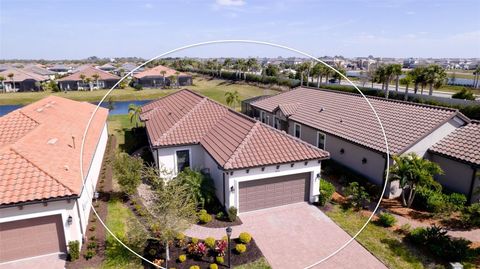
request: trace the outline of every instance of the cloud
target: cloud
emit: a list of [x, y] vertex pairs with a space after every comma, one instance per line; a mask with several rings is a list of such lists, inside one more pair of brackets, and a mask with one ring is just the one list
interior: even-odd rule
[[216, 0], [216, 4], [222, 6], [241, 6], [245, 5], [246, 2], [243, 0]]

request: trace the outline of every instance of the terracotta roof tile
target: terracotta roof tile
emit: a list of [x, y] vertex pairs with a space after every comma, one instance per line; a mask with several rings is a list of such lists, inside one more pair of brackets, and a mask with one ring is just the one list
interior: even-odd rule
[[[27, 80], [44, 81], [48, 79], [44, 77], [35, 73], [31, 72], [27, 70], [16, 68], [10, 68], [8, 69], [0, 72], [0, 76], [2, 76], [5, 78], [5, 82], [10, 82], [14, 81], [17, 82]], [[15, 75], [11, 78], [7, 75], [11, 74]]]
[[[280, 106], [299, 104], [295, 111], [289, 118], [293, 120], [353, 142], [386, 153], [384, 138], [379, 124], [371, 108], [361, 95], [319, 89], [305, 88], [297, 88], [293, 90], [251, 103], [251, 105], [266, 111], [272, 112]], [[459, 114], [456, 110], [450, 109], [369, 97], [370, 102], [377, 112], [386, 133], [391, 154], [398, 154], [429, 133], [434, 129], [454, 116]]]
[[[166, 78], [170, 76], [177, 75], [176, 73], [177, 71], [173, 69], [160, 65], [153, 68], [147, 69], [134, 75], [135, 78], [139, 78], [140, 79], [146, 77], [160, 77], [162, 76], [161, 72], [165, 70], [165, 75], [164, 75]], [[178, 76], [190, 76], [190, 75], [180, 72], [179, 72]]]
[[[94, 105], [53, 96], [50, 96], [41, 100], [14, 111], [0, 118], [0, 136], [2, 140], [0, 147], [0, 204], [14, 203], [72, 195], [79, 195], [83, 186], [80, 171], [79, 161], [81, 140], [87, 123], [95, 107]], [[106, 121], [108, 110], [102, 108], [97, 111], [86, 138], [84, 152], [84, 176], [86, 176], [100, 136]], [[18, 125], [20, 132], [12, 134], [11, 129]], [[41, 186], [34, 192], [29, 190], [36, 186]]]
[[429, 151], [437, 153], [451, 157], [476, 165], [480, 165], [480, 123], [475, 121], [471, 123], [456, 130], [431, 147]]
[[152, 146], [159, 147], [189, 144], [201, 144], [217, 163], [225, 169], [236, 169], [314, 159], [321, 159], [328, 158], [329, 154], [326, 152], [252, 119], [233, 111], [222, 105], [188, 90], [182, 90], [141, 107], [143, 112], [141, 118], [146, 121], [147, 130]]
[[85, 66], [76, 72], [68, 76], [67, 76], [57, 80], [60, 81], [80, 81], [82, 80], [81, 76], [83, 75], [87, 78], [93, 79], [93, 75], [97, 74], [99, 76], [99, 80], [120, 80], [120, 77], [117, 76], [99, 69], [97, 69], [91, 66]]

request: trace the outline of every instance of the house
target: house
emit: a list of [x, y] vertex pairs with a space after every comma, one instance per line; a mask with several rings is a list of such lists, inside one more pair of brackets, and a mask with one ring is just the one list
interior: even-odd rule
[[58, 84], [60, 89], [64, 91], [73, 90], [83, 90], [104, 89], [108, 89], [114, 86], [120, 79], [118, 76], [109, 73], [95, 68], [91, 66], [84, 66], [74, 73], [68, 76], [58, 79]]
[[31, 65], [26, 67], [23, 69], [29, 72], [34, 73], [43, 77], [50, 80], [56, 79], [55, 78], [56, 73], [43, 67], [39, 65]]
[[435, 179], [450, 190], [465, 194], [469, 202], [480, 202], [480, 122], [476, 121], [472, 122], [456, 130], [438, 142], [429, 149], [430, 159], [440, 165], [445, 174], [439, 175]]
[[[381, 128], [370, 106], [361, 95], [330, 90], [300, 87], [290, 91], [282, 93], [250, 103], [251, 110], [248, 115], [259, 118], [261, 121], [329, 152], [333, 160], [349, 168], [378, 185], [383, 186], [387, 164], [387, 152]], [[421, 156], [428, 157], [427, 150], [452, 132], [470, 121], [464, 115], [453, 109], [385, 99], [374, 97], [368, 97], [369, 101], [376, 110], [385, 130], [388, 141], [390, 156], [413, 152]], [[386, 193], [386, 197], [395, 197], [401, 193], [397, 182], [390, 182]], [[390, 166], [394, 163], [390, 157]]]
[[103, 65], [97, 67], [97, 69], [99, 69], [106, 72], [111, 72], [115, 70], [116, 68], [116, 67], [110, 64], [107, 63]]
[[[183, 86], [187, 86], [192, 85], [192, 76], [188, 74], [176, 71], [176, 70], [160, 65], [153, 68], [145, 70], [134, 75], [133, 77], [135, 85], [140, 85], [146, 88], [156, 88], [173, 85]], [[172, 76], [176, 77], [177, 81], [171, 81]]]
[[37, 91], [41, 90], [41, 82], [48, 80], [47, 78], [37, 74], [30, 72], [26, 70], [13, 67], [0, 72], [0, 77], [4, 78], [1, 83], [2, 91], [9, 92], [20, 92]]
[[233, 206], [237, 208], [239, 213], [303, 201], [313, 202], [318, 200], [321, 162], [329, 157], [328, 153], [267, 125], [248, 117], [194, 92], [187, 90], [182, 90], [142, 106], [141, 120], [145, 122], [151, 149], [157, 166], [166, 177], [173, 178], [187, 166], [210, 175], [214, 182], [218, 199], [227, 208]]
[[19, 259], [51, 254], [66, 253], [68, 241], [78, 240], [81, 244], [84, 238], [96, 185], [108, 137], [106, 121], [108, 110], [100, 108], [96, 113], [86, 136], [83, 159], [83, 178], [81, 178], [79, 161], [82, 138], [87, 124], [96, 106], [85, 102], [79, 102], [54, 96], [50, 96], [16, 110], [0, 118], [0, 265]]
[[68, 66], [61, 64], [57, 64], [49, 68], [48, 69], [54, 72], [59, 75], [65, 75], [71, 72], [72, 68]]
[[[125, 76], [124, 75], [129, 73], [137, 67], [138, 65], [131, 63], [124, 63], [119, 67], [114, 70], [113, 73], [121, 77]], [[142, 67], [141, 67], [133, 72], [133, 74], [135, 74], [143, 71], [145, 69]]]

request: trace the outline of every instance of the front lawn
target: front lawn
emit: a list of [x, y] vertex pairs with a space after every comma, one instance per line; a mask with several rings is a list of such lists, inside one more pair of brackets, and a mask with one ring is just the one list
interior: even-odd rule
[[[434, 261], [420, 254], [419, 250], [413, 247], [408, 245], [401, 239], [404, 237], [390, 229], [385, 228], [369, 223], [363, 231], [356, 239], [361, 244], [381, 261], [389, 268], [427, 268], [427, 266], [435, 264]], [[344, 210], [338, 205], [331, 205], [331, 209], [324, 211], [329, 217], [350, 235], [354, 235], [362, 226], [368, 218], [360, 212], [349, 210]]]
[[239, 266], [233, 268], [235, 269], [271, 269], [270, 265], [268, 263], [265, 258], [262, 258], [254, 262], [246, 264]]

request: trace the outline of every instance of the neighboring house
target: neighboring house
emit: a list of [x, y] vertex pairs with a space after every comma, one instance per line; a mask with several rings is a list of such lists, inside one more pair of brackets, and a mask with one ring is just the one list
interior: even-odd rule
[[[374, 183], [383, 187], [387, 165], [385, 140], [378, 122], [370, 106], [361, 95], [336, 91], [301, 87], [274, 96], [250, 103], [251, 109], [249, 116], [256, 117], [263, 122], [297, 137], [330, 153], [332, 159], [364, 176]], [[456, 129], [470, 121], [464, 115], [453, 109], [418, 104], [373, 97], [368, 97], [369, 101], [376, 110], [385, 130], [388, 141], [390, 156], [413, 152], [425, 157], [428, 149]], [[397, 182], [392, 182], [387, 190], [386, 197], [395, 197], [401, 193]], [[394, 163], [390, 157], [390, 166]]]
[[[114, 70], [113, 73], [121, 77], [129, 73], [137, 67], [138, 65], [131, 63], [124, 63], [119, 67]], [[135, 74], [144, 71], [144, 68], [142, 67], [133, 72], [133, 74]]]
[[10, 68], [0, 72], [0, 76], [4, 78], [4, 81], [0, 84], [0, 88], [5, 87], [1, 91], [12, 92], [20, 92], [37, 91], [41, 90], [41, 82], [48, 80], [48, 79], [40, 75], [22, 69], [16, 68]]
[[83, 159], [83, 178], [81, 178], [79, 161], [82, 138], [87, 124], [96, 106], [85, 102], [79, 102], [54, 96], [50, 96], [0, 117], [0, 264], [26, 258], [57, 253], [66, 253], [68, 241], [77, 240], [82, 244], [85, 235], [93, 197], [108, 138], [106, 120], [109, 111], [101, 107], [96, 113], [86, 136]]
[[329, 153], [253, 119], [247, 117], [201, 95], [188, 90], [182, 90], [142, 106], [141, 118], [145, 123], [150, 145], [156, 164], [165, 177], [173, 178], [187, 166], [210, 175], [215, 184], [217, 197], [226, 208], [233, 206], [237, 208], [239, 213], [298, 202], [306, 201], [313, 202], [318, 200], [321, 165], [321, 161], [329, 157]]
[[58, 64], [48, 68], [48, 69], [54, 72], [59, 75], [65, 75], [71, 72], [72, 68], [68, 66], [62, 64]]
[[55, 77], [56, 73], [52, 71], [37, 65], [32, 65], [24, 68], [24, 70], [28, 71], [29, 72], [34, 73], [38, 75], [42, 76], [47, 79], [51, 80], [55, 79]]
[[456, 130], [430, 148], [429, 151], [431, 160], [439, 164], [445, 174], [436, 177], [437, 181], [450, 190], [465, 194], [470, 202], [480, 202], [480, 122], [476, 121], [472, 121], [471, 123]]
[[83, 90], [104, 89], [108, 89], [114, 86], [120, 79], [118, 76], [109, 73], [95, 68], [91, 66], [86, 66], [81, 68], [76, 72], [68, 76], [58, 79], [59, 88], [63, 91], [74, 90]]
[[111, 72], [115, 70], [116, 68], [116, 67], [110, 64], [107, 63], [101, 66], [99, 66], [96, 68], [106, 72]]
[[[146, 88], [156, 88], [178, 84], [178, 86], [187, 86], [192, 85], [192, 76], [188, 74], [182, 73], [170, 68], [160, 65], [153, 68], [145, 70], [134, 75], [134, 83]], [[170, 81], [170, 76], [175, 76], [177, 79], [177, 81]]]

